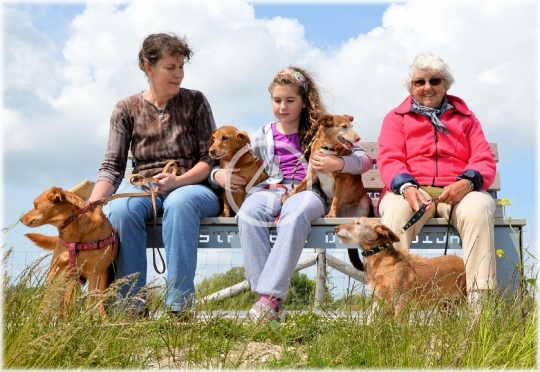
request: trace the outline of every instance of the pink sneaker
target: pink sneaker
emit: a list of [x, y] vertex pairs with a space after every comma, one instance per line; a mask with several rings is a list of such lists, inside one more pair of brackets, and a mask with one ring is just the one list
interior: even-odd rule
[[247, 315], [248, 320], [254, 323], [269, 323], [275, 320], [279, 323], [284, 323], [286, 320], [286, 314], [284, 306], [280, 302], [275, 309], [266, 303], [256, 302], [249, 311]]

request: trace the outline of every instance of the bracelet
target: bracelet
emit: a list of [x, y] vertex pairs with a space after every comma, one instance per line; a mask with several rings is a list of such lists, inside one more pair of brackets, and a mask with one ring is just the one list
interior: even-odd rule
[[411, 183], [407, 183], [409, 184], [404, 184], [401, 188], [400, 192], [403, 197], [405, 197], [405, 193], [406, 189], [410, 188], [411, 187], [415, 187], [413, 188], [417, 189], [419, 188], [415, 185]]

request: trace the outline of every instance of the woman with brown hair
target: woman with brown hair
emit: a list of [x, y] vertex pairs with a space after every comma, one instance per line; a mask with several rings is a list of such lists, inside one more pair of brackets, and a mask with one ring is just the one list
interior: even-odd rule
[[[143, 42], [139, 55], [139, 67], [146, 74], [149, 84], [147, 89], [119, 101], [111, 116], [108, 146], [90, 201], [109, 196], [117, 191], [124, 176], [130, 148], [135, 162], [134, 173], [158, 179], [155, 185], [157, 212], [163, 215], [162, 223], [163, 239], [168, 270], [166, 306], [174, 313], [188, 314], [195, 293], [194, 280], [197, 258], [200, 219], [217, 215], [219, 211], [219, 201], [217, 195], [207, 184], [207, 177], [215, 164], [208, 154], [208, 140], [216, 126], [209, 103], [201, 92], [180, 87], [184, 74], [184, 65], [193, 54], [185, 39], [172, 34], [150, 34]], [[154, 218], [151, 197], [130, 197], [113, 200], [110, 204], [110, 220], [119, 233], [120, 249], [116, 264], [118, 279], [134, 273], [138, 275], [133, 289], [129, 282], [121, 287], [120, 295], [124, 297], [130, 296], [128, 313], [146, 313], [145, 298], [139, 291], [146, 283], [147, 262], [146, 257], [146, 222]], [[178, 168], [178, 174], [162, 173], [164, 166], [173, 160]], [[139, 187], [127, 186], [122, 189], [121, 193], [142, 191]]]

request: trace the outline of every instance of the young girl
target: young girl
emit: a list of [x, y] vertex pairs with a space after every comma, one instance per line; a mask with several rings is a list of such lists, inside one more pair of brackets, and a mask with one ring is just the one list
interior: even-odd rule
[[[252, 188], [236, 216], [244, 259], [246, 277], [253, 291], [260, 295], [259, 301], [254, 304], [248, 314], [248, 319], [254, 322], [285, 321], [283, 302], [287, 297], [290, 281], [303, 248], [313, 220], [324, 216], [327, 207], [318, 186], [314, 184], [311, 189], [288, 198], [282, 204], [280, 200], [306, 176], [310, 143], [318, 128], [317, 120], [327, 113], [313, 79], [306, 71], [296, 67], [291, 67], [277, 72], [268, 89], [271, 95], [272, 108], [276, 121], [261, 127], [252, 138], [252, 150], [263, 162], [269, 179]], [[371, 158], [363, 149], [356, 147], [350, 156], [338, 157], [333, 155], [311, 154], [315, 169], [321, 172], [332, 172], [337, 171], [359, 174], [371, 169]], [[217, 183], [227, 191], [231, 192], [250, 182], [235, 174], [239, 169], [217, 169], [213, 170], [210, 179], [212, 183]], [[272, 249], [269, 237], [269, 229], [275, 218], [279, 218], [276, 240]]]

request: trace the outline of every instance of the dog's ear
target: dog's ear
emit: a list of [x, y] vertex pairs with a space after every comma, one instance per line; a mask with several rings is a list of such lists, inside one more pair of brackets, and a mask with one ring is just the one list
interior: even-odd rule
[[320, 118], [318, 120], [319, 125], [322, 125], [326, 127], [332, 127], [334, 124], [334, 119], [333, 115], [325, 114], [327, 115], [324, 115]]
[[68, 192], [64, 192], [64, 194], [65, 200], [66, 200], [70, 203], [76, 206], [82, 207], [86, 204], [84, 200], [78, 196], [72, 193]]
[[399, 238], [390, 228], [383, 224], [380, 224], [375, 227], [375, 231], [378, 235], [386, 238], [393, 242], [398, 242]]
[[209, 140], [209, 147], [211, 147], [214, 143], [215, 134], [217, 130], [218, 129], [214, 130]]
[[246, 144], [251, 144], [249, 136], [247, 132], [243, 131], [239, 131], [237, 134], [237, 138], [241, 143], [245, 145]]
[[52, 187], [47, 195], [47, 198], [53, 203], [57, 203], [65, 200], [65, 195], [62, 189], [57, 187]]
[[354, 119], [354, 117], [350, 115], [345, 114], [345, 115], [342, 116], [348, 120], [348, 121], [352, 122]]

